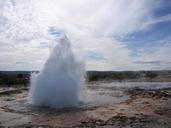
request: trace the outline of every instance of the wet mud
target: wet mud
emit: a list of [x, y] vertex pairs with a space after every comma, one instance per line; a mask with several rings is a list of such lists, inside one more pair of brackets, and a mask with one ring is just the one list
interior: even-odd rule
[[122, 86], [116, 84], [123, 84], [121, 83], [109, 83], [110, 86], [106, 83], [102, 85], [94, 84], [90, 84], [86, 87], [85, 91], [85, 97], [83, 97], [79, 107], [75, 108], [54, 109], [42, 107], [33, 107], [28, 96], [28, 88], [0, 89], [0, 128], [4, 128], [8, 127], [15, 128], [69, 128], [67, 127], [76, 128], [127, 128], [171, 128], [171, 84], [157, 86], [152, 86], [150, 85], [145, 87], [134, 86], [128, 87], [128, 85]]

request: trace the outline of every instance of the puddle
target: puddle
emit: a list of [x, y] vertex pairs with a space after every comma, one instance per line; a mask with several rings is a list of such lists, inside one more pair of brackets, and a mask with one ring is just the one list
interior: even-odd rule
[[[50, 126], [52, 125], [61, 127], [64, 126], [64, 127], [69, 126], [74, 126], [78, 124], [83, 120], [87, 120], [87, 117], [105, 118], [105, 119], [109, 117], [109, 119], [111, 115], [116, 114], [114, 110], [111, 106], [119, 105], [118, 104], [118, 103], [126, 101], [130, 97], [124, 92], [131, 88], [149, 89], [170, 88], [171, 88], [171, 83], [154, 83], [144, 82], [140, 83], [132, 82], [122, 83], [116, 82], [114, 83], [108, 83], [94, 84], [88, 85], [85, 89], [84, 87], [83, 94], [84, 94], [81, 98], [81, 100], [79, 106], [74, 108], [53, 109], [45, 107], [34, 107], [28, 97], [28, 91], [26, 90], [22, 90], [21, 92], [8, 94], [9, 95], [1, 95], [0, 98], [0, 121], [3, 126], [17, 126], [15, 127], [21, 126], [23, 127], [28, 125], [29, 126], [38, 126], [43, 124], [44, 125]], [[122, 103], [119, 108], [123, 108], [123, 106], [125, 110], [125, 108]]]
[[[83, 95], [82, 95], [80, 103], [78, 107], [74, 109], [78, 109], [77, 110], [81, 109], [88, 108], [99, 106], [102, 106], [108, 104], [115, 104], [126, 101], [130, 97], [123, 92], [128, 89], [137, 87], [143, 89], [152, 89], [167, 88], [171, 87], [171, 83], [164, 83], [156, 82], [158, 83], [142, 82], [125, 82], [119, 83], [120, 82], [115, 82], [113, 83], [105, 83], [89, 85], [83, 91]], [[0, 103], [1, 103], [0, 107], [5, 106], [4, 108], [6, 108], [6, 111], [18, 113], [27, 113], [25, 114], [39, 113], [39, 111], [51, 111], [51, 109], [47, 108], [41, 108], [33, 107], [30, 100], [28, 98], [28, 91], [22, 91], [22, 93], [14, 94], [11, 96], [1, 96], [0, 99]], [[66, 108], [68, 109], [63, 109], [62, 111], [69, 110], [73, 109], [74, 108]], [[59, 112], [60, 111], [62, 110], [60, 108]]]

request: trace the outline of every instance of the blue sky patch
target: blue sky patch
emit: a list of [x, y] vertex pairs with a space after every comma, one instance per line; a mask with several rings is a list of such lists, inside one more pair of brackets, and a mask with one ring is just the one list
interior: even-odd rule
[[[145, 31], [141, 31], [133, 33], [129, 35], [125, 38], [120, 41], [124, 42], [124, 45], [126, 45], [126, 47], [132, 51], [132, 56], [138, 56], [145, 52], [152, 52], [158, 50], [157, 48], [159, 48], [168, 43], [171, 41], [170, 36], [171, 38], [171, 21], [166, 21], [168, 22], [164, 22], [158, 23], [152, 26], [149, 30]], [[144, 50], [142, 53], [138, 51], [141, 49], [145, 49]]]
[[99, 60], [104, 60], [105, 59], [101, 53], [93, 52], [94, 51], [89, 51], [86, 56], [87, 59], [92, 60], [98, 61]]
[[46, 42], [40, 42], [40, 48], [49, 48], [49, 44]]
[[59, 36], [63, 35], [63, 31], [54, 27], [50, 27], [49, 30], [49, 34], [56, 38], [61, 37]]

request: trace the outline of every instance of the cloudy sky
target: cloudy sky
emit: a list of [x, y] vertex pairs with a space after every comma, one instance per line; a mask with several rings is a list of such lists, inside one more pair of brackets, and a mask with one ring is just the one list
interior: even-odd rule
[[89, 70], [163, 70], [167, 69], [171, 70], [171, 0], [0, 0], [0, 70], [40, 70], [48, 57], [52, 48], [57, 42], [57, 37], [61, 35], [61, 33], [65, 33], [70, 40], [74, 48], [77, 49], [77, 54], [81, 56], [85, 55], [86, 69]]

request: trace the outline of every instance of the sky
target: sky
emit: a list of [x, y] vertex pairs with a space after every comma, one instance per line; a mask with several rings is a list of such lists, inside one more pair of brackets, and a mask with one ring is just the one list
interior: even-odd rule
[[171, 0], [91, 0], [0, 0], [0, 70], [40, 70], [47, 59], [52, 49], [58, 43], [57, 38], [64, 34], [67, 36], [71, 43], [77, 57], [85, 60], [86, 70], [113, 70], [117, 71], [128, 70], [171, 70]]

